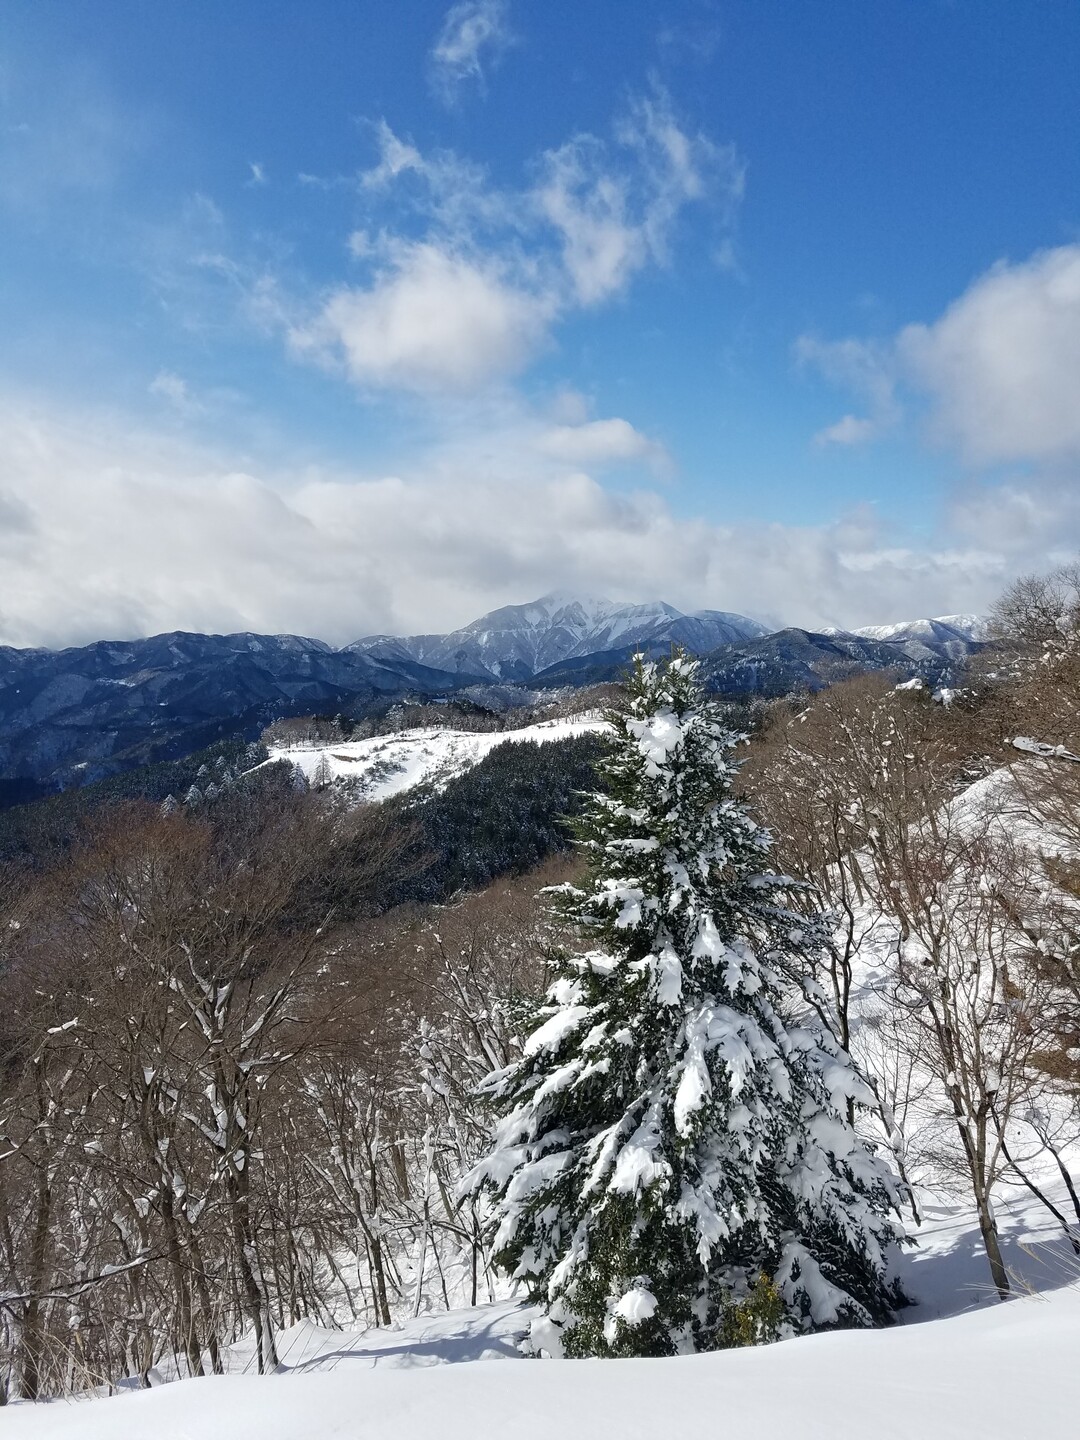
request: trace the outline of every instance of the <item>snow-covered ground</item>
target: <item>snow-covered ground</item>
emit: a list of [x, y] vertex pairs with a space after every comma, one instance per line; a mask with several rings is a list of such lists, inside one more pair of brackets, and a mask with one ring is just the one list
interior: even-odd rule
[[[271, 1377], [253, 1375], [250, 1346], [233, 1346], [227, 1376], [173, 1382], [115, 1397], [8, 1407], [0, 1420], [3, 1440], [360, 1440], [663, 1440], [716, 1435], [782, 1440], [1064, 1440], [1080, 1433], [1080, 1266], [1053, 1217], [1019, 1186], [998, 1183], [994, 1202], [1006, 1262], [1017, 1297], [1003, 1304], [996, 1298], [974, 1215], [951, 1196], [944, 1188], [920, 1191], [921, 1226], [908, 1228], [914, 1242], [898, 1259], [898, 1277], [914, 1303], [891, 1330], [817, 1335], [757, 1349], [658, 1361], [541, 1361], [520, 1359], [517, 1347], [531, 1312], [512, 1302], [419, 1317], [391, 1329], [347, 1333], [303, 1323], [280, 1335], [281, 1371]], [[346, 745], [277, 752], [313, 775], [323, 752], [335, 774], [365, 777], [373, 799], [460, 772], [506, 740], [551, 739], [599, 728], [601, 721], [582, 719], [482, 735], [441, 730], [414, 731]], [[863, 952], [856, 961], [856, 1019], [872, 1015], [881, 975], [896, 944], [887, 920], [867, 913]], [[997, 772], [952, 801], [948, 816], [963, 829], [988, 808], [1017, 834], [1004, 772]], [[909, 1128], [933, 1122], [938, 1105], [922, 1092], [907, 1116]], [[1063, 1190], [1048, 1183], [1049, 1168], [1035, 1173], [1066, 1213], [1071, 1210]], [[1047, 837], [1035, 833], [1024, 842], [1045, 845]]]
[[311, 782], [324, 756], [334, 779], [355, 782], [365, 800], [381, 800], [427, 782], [442, 784], [475, 765], [500, 744], [530, 741], [542, 743], [605, 729], [606, 723], [595, 715], [547, 721], [519, 729], [486, 733], [469, 732], [435, 727], [404, 731], [357, 741], [318, 746], [272, 747], [270, 761], [286, 760], [301, 769]]
[[[351, 1334], [301, 1325], [282, 1335], [283, 1373], [265, 1378], [246, 1373], [185, 1381], [105, 1399], [12, 1406], [5, 1411], [0, 1431], [12, 1440], [347, 1440], [651, 1440], [714, 1434], [810, 1440], [1066, 1440], [1080, 1429], [1080, 1285], [1066, 1248], [1054, 1239], [1054, 1225], [1025, 1193], [1004, 1196], [1000, 1213], [1008, 1264], [1033, 1292], [1002, 1305], [992, 1296], [973, 1218], [928, 1198], [918, 1246], [900, 1262], [903, 1284], [918, 1301], [890, 1331], [824, 1334], [757, 1349], [667, 1360], [536, 1361], [516, 1358], [516, 1339], [527, 1327], [528, 1311], [509, 1303], [421, 1318], [394, 1329]], [[240, 1347], [232, 1358], [241, 1367], [247, 1357]]]

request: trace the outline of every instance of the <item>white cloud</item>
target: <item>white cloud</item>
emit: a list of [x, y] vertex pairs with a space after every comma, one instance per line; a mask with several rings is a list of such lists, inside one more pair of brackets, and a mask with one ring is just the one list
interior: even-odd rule
[[[622, 293], [645, 264], [666, 265], [679, 215], [688, 203], [711, 200], [727, 214], [741, 193], [741, 170], [733, 150], [681, 129], [666, 97], [660, 92], [634, 105], [616, 128], [616, 144], [585, 134], [540, 157], [535, 183], [517, 191], [494, 187], [480, 168], [448, 150], [425, 155], [382, 121], [376, 127], [379, 161], [358, 175], [358, 188], [371, 213], [347, 241], [352, 258], [371, 267], [365, 283], [338, 286], [323, 298], [315, 315], [287, 327], [294, 353], [322, 361], [338, 356], [357, 385], [434, 392], [475, 390], [516, 375], [547, 342], [552, 326], [576, 309], [598, 305]], [[418, 216], [425, 232], [416, 237]]]
[[854, 446], [866, 443], [878, 437], [880, 433], [880, 426], [876, 421], [868, 417], [858, 417], [848, 412], [838, 421], [821, 429], [814, 437], [815, 443], [822, 445]]
[[728, 218], [743, 194], [743, 168], [733, 147], [717, 145], [703, 135], [689, 135], [678, 123], [664, 92], [637, 101], [615, 129], [621, 156], [595, 136], [581, 135], [543, 157], [541, 179], [531, 198], [560, 236], [563, 263], [579, 304], [593, 305], [624, 289], [634, 273], [648, 262], [667, 264], [671, 240], [679, 214], [688, 203], [709, 198], [720, 204]]
[[627, 183], [622, 177], [604, 170], [605, 150], [596, 137], [582, 137], [544, 156], [544, 179], [533, 194], [542, 215], [560, 234], [562, 261], [579, 303], [592, 305], [623, 289], [632, 274], [644, 264], [648, 254], [644, 232], [628, 216]]
[[589, 419], [591, 411], [589, 399], [579, 391], [567, 386], [558, 391], [552, 399], [550, 406], [550, 418], [559, 425], [576, 426], [582, 424]]
[[999, 263], [978, 280], [931, 325], [909, 325], [897, 341], [899, 361], [911, 382], [931, 397], [935, 432], [975, 465], [1022, 461], [1044, 463], [1080, 457], [1080, 243], [1040, 252], [1021, 264]]
[[425, 168], [423, 158], [415, 146], [396, 135], [385, 120], [381, 119], [376, 126], [380, 157], [377, 165], [360, 173], [360, 184], [367, 189], [376, 189], [386, 185], [405, 171], [414, 170], [423, 172]]
[[189, 385], [181, 376], [169, 371], [160, 371], [148, 385], [149, 394], [164, 400], [180, 414], [189, 415], [196, 414], [204, 408], [193, 394]]
[[733, 145], [718, 145], [702, 133], [690, 136], [677, 121], [667, 92], [655, 85], [652, 94], [638, 99], [616, 129], [620, 143], [637, 152], [650, 179], [653, 194], [644, 221], [651, 249], [659, 258], [665, 254], [673, 222], [686, 201], [705, 199], [710, 194], [721, 201], [727, 211], [743, 199], [746, 170]]
[[1015, 479], [990, 487], [973, 486], [953, 500], [950, 519], [953, 526], [983, 548], [1017, 561], [1019, 570], [1045, 571], [1065, 562], [1075, 562], [1080, 545], [1080, 489], [1074, 475], [1022, 481]]
[[901, 411], [897, 398], [893, 348], [867, 341], [850, 338], [838, 341], [824, 341], [805, 334], [796, 341], [794, 351], [798, 364], [817, 369], [829, 382], [857, 393], [869, 412], [862, 416], [848, 414], [818, 432], [814, 438], [816, 444], [851, 446], [877, 439], [899, 422]]
[[[918, 615], [982, 609], [1013, 574], [1045, 564], [1050, 548], [1080, 545], [1080, 506], [1066, 491], [1025, 496], [1022, 487], [973, 493], [953, 514], [950, 534], [930, 547], [885, 530], [868, 511], [815, 526], [718, 524], [677, 513], [656, 490], [610, 493], [575, 459], [551, 454], [552, 423], [520, 410], [484, 427], [472, 422], [398, 473], [380, 474], [246, 463], [122, 421], [60, 413], [19, 397], [0, 404], [0, 510], [16, 527], [0, 527], [0, 644], [62, 644], [180, 629], [310, 633], [342, 644], [364, 633], [446, 630], [500, 604], [520, 602], [555, 588], [637, 599], [662, 597], [685, 609], [710, 606], [806, 625], [871, 623]], [[641, 447], [626, 422], [582, 421], [580, 441], [605, 436], [629, 449]]]
[[1017, 265], [1000, 262], [979, 278], [931, 324], [910, 324], [885, 342], [849, 338], [829, 343], [805, 336], [795, 343], [796, 358], [819, 369], [829, 381], [860, 396], [867, 410], [863, 416], [846, 415], [814, 437], [821, 443], [853, 444], [875, 439], [898, 423], [902, 414], [898, 393], [901, 389], [928, 401], [930, 438], [952, 449], [971, 467], [1025, 464], [1047, 473], [1080, 459], [1080, 243], [1038, 252]]
[[432, 76], [435, 87], [446, 99], [451, 100], [463, 82], [472, 81], [482, 85], [484, 80], [484, 66], [494, 64], [514, 41], [508, 22], [508, 8], [506, 0], [462, 0], [447, 11], [442, 28], [431, 53]]
[[544, 432], [538, 442], [540, 450], [551, 457], [571, 464], [600, 465], [625, 461], [643, 461], [656, 468], [669, 468], [670, 460], [663, 447], [643, 434], [623, 418], [609, 418], [552, 426]]
[[389, 386], [418, 391], [468, 391], [519, 371], [544, 340], [554, 306], [549, 298], [526, 290], [502, 273], [497, 262], [470, 258], [429, 243], [395, 245], [390, 264], [378, 273], [370, 287], [341, 287], [330, 296], [312, 325], [292, 329], [290, 339], [298, 353], [340, 354], [351, 378], [361, 386]]

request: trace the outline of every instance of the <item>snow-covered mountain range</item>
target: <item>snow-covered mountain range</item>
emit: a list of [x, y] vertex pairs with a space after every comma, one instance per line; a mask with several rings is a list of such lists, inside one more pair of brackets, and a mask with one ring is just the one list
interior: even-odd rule
[[739, 614], [707, 610], [686, 614], [663, 602], [632, 604], [555, 593], [527, 604], [502, 607], [451, 633], [393, 637], [384, 635], [362, 638], [346, 649], [383, 660], [413, 661], [438, 670], [490, 679], [524, 681], [565, 660], [638, 646], [649, 648], [675, 643], [702, 655], [722, 645], [768, 634], [768, 626]]
[[871, 625], [849, 630], [830, 627], [821, 632], [831, 637], [853, 637], [914, 647], [921, 646], [937, 654], [947, 654], [950, 658], [957, 659], [970, 652], [972, 643], [982, 643], [989, 639], [989, 626], [985, 618], [977, 615], [949, 615], [945, 616], [881, 625]]
[[170, 634], [131, 641], [100, 643], [62, 650], [0, 648], [0, 804], [9, 804], [47, 788], [83, 782], [151, 761], [185, 755], [227, 735], [257, 736], [268, 722], [281, 716], [342, 711], [357, 716], [403, 695], [441, 696], [475, 684], [573, 686], [618, 678], [637, 650], [663, 655], [673, 643], [706, 657], [706, 681], [718, 692], [782, 694], [800, 688], [814, 689], [859, 670], [894, 669], [938, 683], [952, 683], [948, 671], [980, 644], [986, 629], [976, 616], [952, 616], [826, 633], [787, 629], [777, 632], [747, 616], [709, 610], [686, 614], [663, 602], [633, 604], [553, 593], [528, 604], [502, 607], [449, 634], [366, 637], [340, 649], [300, 636]]

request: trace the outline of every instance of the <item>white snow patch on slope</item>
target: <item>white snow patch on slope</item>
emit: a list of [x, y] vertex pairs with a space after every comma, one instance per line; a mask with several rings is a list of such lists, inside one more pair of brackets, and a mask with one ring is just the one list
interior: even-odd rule
[[606, 722], [595, 715], [547, 721], [519, 729], [484, 733], [468, 732], [436, 727], [404, 731], [357, 741], [318, 746], [270, 747], [270, 761], [288, 760], [312, 781], [324, 756], [334, 779], [359, 781], [365, 800], [382, 800], [424, 783], [444, 784], [450, 779], [470, 769], [500, 744], [531, 742], [543, 743], [608, 729]]

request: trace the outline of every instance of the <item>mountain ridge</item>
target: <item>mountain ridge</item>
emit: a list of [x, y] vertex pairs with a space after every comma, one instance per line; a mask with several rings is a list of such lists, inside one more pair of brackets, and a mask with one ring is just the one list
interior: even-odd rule
[[525, 681], [556, 663], [629, 645], [682, 644], [700, 654], [726, 643], [768, 633], [768, 627], [745, 616], [719, 611], [699, 611], [688, 615], [663, 602], [621, 603], [595, 597], [578, 597], [556, 592], [524, 604], [501, 607], [450, 633], [397, 637], [365, 637], [344, 648], [371, 655], [408, 658], [456, 673], [497, 680]]
[[[984, 644], [952, 635], [942, 642], [918, 638], [881, 640], [842, 631], [824, 632], [790, 627], [720, 647], [702, 656], [703, 680], [714, 694], [778, 696], [797, 690], [815, 690], [860, 672], [894, 670], [908, 678], [920, 678], [935, 686], [952, 682], [955, 668]], [[567, 659], [537, 674], [532, 682], [538, 686], [585, 685], [614, 680], [631, 661], [637, 646]], [[645, 652], [653, 659], [663, 652], [661, 646]]]
[[406, 637], [370, 636], [339, 649], [314, 638], [243, 631], [222, 635], [176, 630], [138, 640], [108, 641], [61, 649], [0, 647], [0, 803], [115, 773], [157, 759], [175, 759], [229, 735], [254, 739], [270, 721], [282, 716], [343, 711], [358, 716], [407, 696], [434, 698], [476, 685], [578, 686], [618, 676], [634, 653], [665, 654], [674, 643], [704, 657], [710, 688], [726, 692], [774, 694], [820, 686], [855, 670], [893, 668], [937, 682], [981, 644], [959, 624], [973, 617], [946, 617], [851, 632], [774, 631], [744, 616], [718, 611], [682, 612], [662, 601], [633, 604], [554, 593], [524, 605], [501, 607], [448, 634]]

